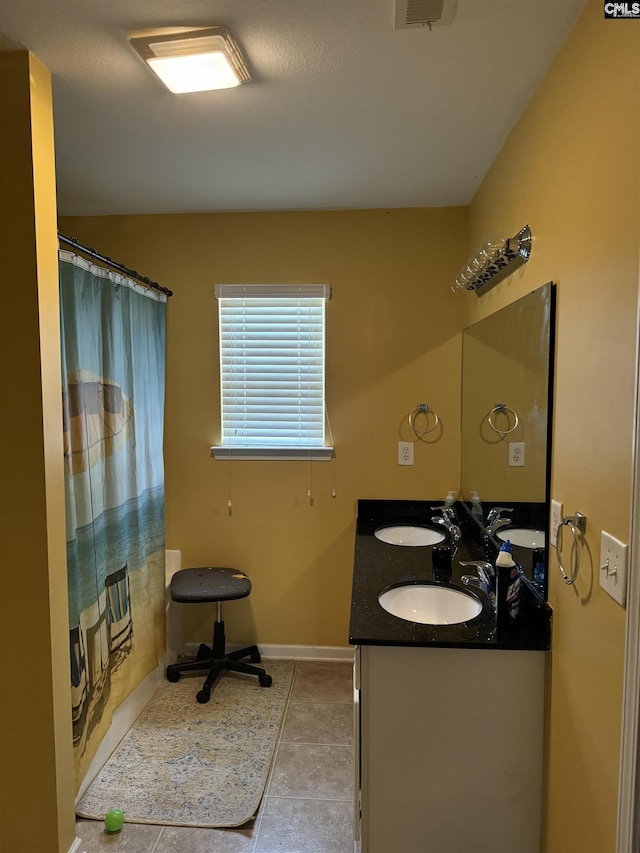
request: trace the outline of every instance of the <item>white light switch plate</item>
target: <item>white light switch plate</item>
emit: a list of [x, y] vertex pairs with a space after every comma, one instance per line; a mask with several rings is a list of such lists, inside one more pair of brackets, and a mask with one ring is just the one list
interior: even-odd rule
[[563, 510], [563, 504], [556, 500], [552, 500], [551, 504], [550, 523], [549, 527], [550, 531], [551, 546], [554, 547], [557, 540], [557, 530], [559, 525], [562, 520]]
[[624, 607], [626, 598], [628, 555], [629, 547], [606, 532], [602, 530], [601, 539], [600, 566], [600, 586], [618, 603]]

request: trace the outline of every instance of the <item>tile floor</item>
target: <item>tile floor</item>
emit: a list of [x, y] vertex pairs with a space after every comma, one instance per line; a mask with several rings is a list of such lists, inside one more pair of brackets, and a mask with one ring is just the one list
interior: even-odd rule
[[347, 663], [297, 661], [283, 726], [265, 794], [256, 818], [249, 824], [234, 830], [206, 829], [128, 824], [117, 834], [105, 833], [103, 822], [84, 820], [77, 821], [76, 833], [83, 843], [81, 850], [87, 853], [99, 853], [104, 850], [138, 853], [353, 853], [353, 710], [352, 665]]

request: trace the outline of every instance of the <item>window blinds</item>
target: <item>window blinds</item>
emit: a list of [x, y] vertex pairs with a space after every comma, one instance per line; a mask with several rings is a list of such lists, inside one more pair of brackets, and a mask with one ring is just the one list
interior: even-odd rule
[[330, 295], [330, 287], [323, 285], [217, 285], [215, 291], [219, 305], [220, 361], [222, 428], [222, 447], [234, 448], [291, 449], [325, 448], [325, 304]]

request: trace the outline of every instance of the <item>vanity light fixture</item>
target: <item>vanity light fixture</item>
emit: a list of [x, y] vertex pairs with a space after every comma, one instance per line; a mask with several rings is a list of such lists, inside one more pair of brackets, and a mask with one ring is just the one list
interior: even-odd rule
[[478, 296], [509, 276], [517, 269], [529, 260], [532, 243], [532, 235], [528, 225], [522, 228], [514, 237], [505, 239], [497, 237], [493, 237], [486, 241], [473, 258], [469, 259], [456, 278], [454, 283], [451, 287], [452, 292], [456, 293], [467, 290], [476, 292]]
[[162, 30], [132, 37], [130, 41], [133, 47], [171, 92], [179, 94], [235, 87], [251, 79], [246, 63], [236, 43], [224, 25], [205, 28], [172, 30]]

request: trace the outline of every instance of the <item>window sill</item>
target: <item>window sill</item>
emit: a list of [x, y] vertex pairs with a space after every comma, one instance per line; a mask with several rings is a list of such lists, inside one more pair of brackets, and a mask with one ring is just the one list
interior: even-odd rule
[[210, 450], [212, 456], [218, 460], [244, 460], [248, 461], [269, 460], [292, 460], [315, 461], [330, 461], [334, 454], [334, 447], [288, 448], [271, 448], [212, 446]]

